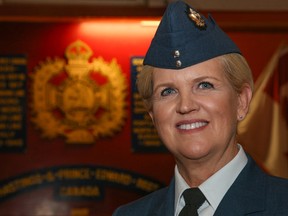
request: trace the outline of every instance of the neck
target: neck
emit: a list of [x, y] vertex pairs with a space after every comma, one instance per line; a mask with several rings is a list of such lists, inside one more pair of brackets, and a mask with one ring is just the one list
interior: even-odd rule
[[197, 187], [200, 185], [219, 170], [232, 160], [237, 154], [239, 150], [236, 144], [234, 149], [233, 147], [229, 152], [226, 152], [216, 157], [216, 156], [209, 158], [207, 157], [196, 160], [187, 159], [187, 158], [180, 160], [176, 158], [176, 162], [179, 172], [186, 182], [190, 187]]

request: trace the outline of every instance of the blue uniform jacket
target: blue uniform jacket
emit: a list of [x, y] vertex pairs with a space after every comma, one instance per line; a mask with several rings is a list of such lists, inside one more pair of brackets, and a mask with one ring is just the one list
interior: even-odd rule
[[[214, 216], [242, 216], [246, 215], [253, 216], [288, 216], [288, 180], [268, 175], [260, 169], [252, 158], [248, 156], [248, 162], [235, 181], [226, 193], [215, 212]], [[161, 189], [133, 202], [118, 208], [113, 214], [113, 216], [174, 216], [174, 195], [175, 181], [173, 179], [168, 187]]]

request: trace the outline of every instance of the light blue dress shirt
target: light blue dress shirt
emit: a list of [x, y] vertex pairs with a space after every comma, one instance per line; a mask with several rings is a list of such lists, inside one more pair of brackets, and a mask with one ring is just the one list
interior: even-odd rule
[[[199, 186], [200, 189], [205, 196], [206, 200], [203, 204], [198, 210], [199, 216], [212, 216], [215, 212], [222, 199], [241, 171], [245, 166], [248, 160], [246, 155], [241, 145], [238, 144], [239, 150], [236, 156], [227, 164], [217, 172], [210, 177], [204, 182]], [[179, 172], [177, 166], [175, 166], [175, 211], [174, 215], [178, 216], [180, 211], [184, 207], [185, 203], [184, 199], [182, 195], [185, 189], [189, 188], [189, 186], [182, 177]]]

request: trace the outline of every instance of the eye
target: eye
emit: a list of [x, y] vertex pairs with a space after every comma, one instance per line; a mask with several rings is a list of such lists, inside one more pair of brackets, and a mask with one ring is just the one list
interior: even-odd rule
[[214, 85], [209, 82], [203, 82], [199, 83], [198, 87], [201, 89], [213, 89], [214, 87]]
[[167, 96], [173, 94], [177, 93], [176, 92], [176, 90], [172, 88], [166, 88], [162, 91], [161, 92], [161, 96]]

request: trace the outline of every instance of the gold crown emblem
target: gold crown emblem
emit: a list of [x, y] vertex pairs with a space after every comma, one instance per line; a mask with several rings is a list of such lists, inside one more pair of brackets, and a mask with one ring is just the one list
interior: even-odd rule
[[69, 61], [70, 62], [86, 62], [89, 60], [93, 53], [91, 49], [88, 45], [83, 42], [79, 40], [77, 40], [77, 41], [71, 44], [66, 48], [66, 53], [65, 51], [66, 57]]
[[96, 138], [103, 136], [113, 136], [124, 125], [126, 102], [125, 103], [127, 84], [120, 67], [114, 58], [109, 64], [100, 57], [89, 60], [93, 53], [89, 46], [83, 42], [78, 40], [68, 46], [65, 53], [68, 60], [68, 65], [64, 59], [57, 58], [52, 60], [48, 58], [45, 62], [40, 63], [38, 67], [35, 68], [35, 72], [32, 76], [32, 101], [31, 105], [33, 112], [32, 122], [41, 129], [43, 137], [54, 138], [60, 135], [66, 137], [66, 142], [75, 144], [94, 143]]

